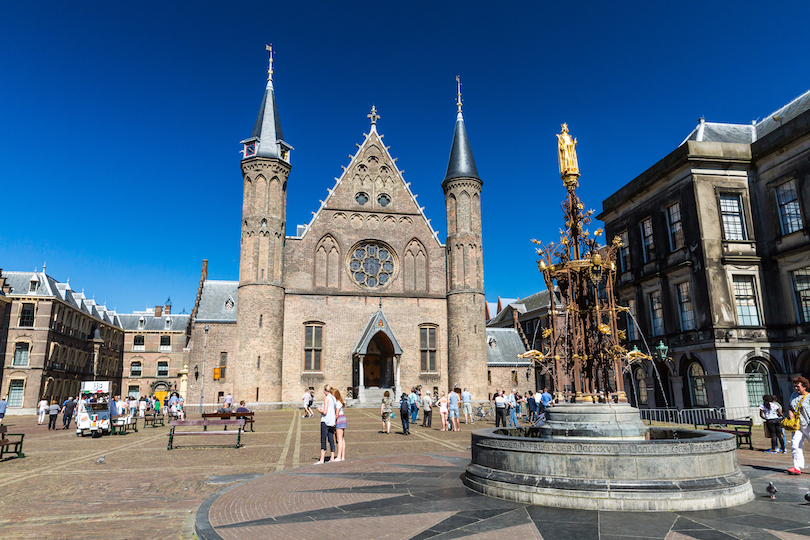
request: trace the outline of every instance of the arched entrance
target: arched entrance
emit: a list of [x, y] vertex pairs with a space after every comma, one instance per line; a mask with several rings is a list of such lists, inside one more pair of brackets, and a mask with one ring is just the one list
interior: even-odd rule
[[164, 381], [158, 381], [152, 385], [153, 394], [162, 404], [170, 389], [169, 384]]
[[378, 332], [373, 337], [368, 346], [366, 354], [362, 357], [364, 381], [362, 381], [362, 385], [366, 388], [373, 387], [380, 387], [389, 388], [394, 386], [394, 348], [387, 336], [382, 332]]

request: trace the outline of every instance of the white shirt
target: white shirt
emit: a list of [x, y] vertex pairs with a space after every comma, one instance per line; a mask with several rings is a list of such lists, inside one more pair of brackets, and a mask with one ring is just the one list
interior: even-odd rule
[[326, 394], [323, 407], [325, 414], [321, 417], [321, 422], [331, 427], [335, 426], [336, 420], [336, 410], [335, 401], [334, 397]]
[[766, 409], [765, 404], [760, 404], [759, 408], [763, 412], [765, 419], [775, 419], [779, 417], [778, 411], [781, 409], [777, 403], [769, 402], [770, 407]]

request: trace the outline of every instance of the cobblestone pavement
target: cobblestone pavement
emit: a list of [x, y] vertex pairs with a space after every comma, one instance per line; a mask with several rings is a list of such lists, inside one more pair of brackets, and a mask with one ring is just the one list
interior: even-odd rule
[[[141, 428], [138, 433], [94, 439], [75, 437], [75, 431], [49, 431], [32, 417], [5, 417], [10, 433], [26, 433], [25, 458], [0, 461], [0, 539], [139, 539], [194, 538], [195, 519], [211, 527], [202, 533], [228, 538], [312, 538], [319, 534], [355, 538], [500, 538], [505, 534], [527, 539], [631, 538], [665, 538], [669, 540], [750, 538], [790, 540], [810, 536], [810, 508], [802, 499], [810, 484], [810, 479], [784, 475], [790, 456], [766, 454], [760, 450], [738, 450], [738, 455], [757, 492], [757, 501], [736, 509], [691, 515], [603, 513], [534, 508], [480, 496], [466, 490], [457, 479], [469, 459], [469, 430], [447, 433], [412, 425], [412, 436], [402, 436], [397, 419], [390, 434], [381, 434], [376, 410], [348, 409], [347, 462], [313, 465], [319, 454], [319, 424], [317, 418], [302, 419], [299, 411], [288, 410], [256, 413], [256, 432], [242, 435], [243, 448], [192, 445], [231, 443], [230, 437], [177, 437], [180, 448], [166, 451], [168, 427]], [[769, 479], [780, 489], [776, 502], [762, 496]], [[759, 430], [755, 429], [755, 448], [768, 447]], [[491, 427], [491, 422], [469, 427]], [[103, 465], [95, 462], [104, 455]]]

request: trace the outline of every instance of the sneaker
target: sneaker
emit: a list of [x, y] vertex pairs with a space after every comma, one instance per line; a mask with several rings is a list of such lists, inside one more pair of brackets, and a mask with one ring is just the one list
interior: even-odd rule
[[771, 450], [766, 450], [766, 453], [773, 454], [775, 454], [779, 452], [780, 451], [773, 449], [769, 449]]
[[802, 472], [798, 469], [794, 467], [792, 467], [788, 469], [785, 471], [789, 474], [794, 475], [800, 475], [801, 473]]

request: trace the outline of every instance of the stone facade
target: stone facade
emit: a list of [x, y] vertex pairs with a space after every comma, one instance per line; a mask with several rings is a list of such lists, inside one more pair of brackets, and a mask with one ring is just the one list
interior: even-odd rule
[[790, 380], [796, 373], [810, 374], [810, 351], [805, 340], [810, 331], [810, 188], [810, 91], [755, 125], [700, 123], [681, 146], [604, 201], [600, 219], [606, 222], [607, 238], [622, 236], [624, 244], [616, 290], [620, 304], [630, 307], [641, 331], [626, 317], [630, 340], [644, 351], [643, 335], [651, 348], [660, 343], [670, 347], [667, 362], [653, 349], [656, 361], [634, 368], [627, 396], [641, 407], [726, 407], [741, 411], [759, 403], [763, 394], [774, 394], [784, 404], [791, 394]]
[[82, 381], [109, 380], [115, 393], [120, 392], [124, 334], [118, 315], [80, 293], [74, 292], [68, 283], [59, 283], [44, 272], [10, 272], [2, 271], [2, 275], [8, 312], [3, 329], [2, 353], [2, 395], [9, 397], [10, 414], [17, 409], [33, 409], [43, 396], [61, 402], [68, 397], [77, 395]]
[[[486, 396], [486, 344], [480, 206], [482, 181], [478, 178], [460, 111], [444, 187], [448, 208], [448, 244], [442, 244], [376, 129], [377, 113], [372, 109], [370, 131], [308, 225], [299, 225], [296, 236], [286, 236], [286, 180], [296, 181], [289, 159], [291, 147], [283, 141], [273, 86], [269, 80], [253, 135], [243, 142], [243, 210], [239, 283], [208, 280], [205, 262], [192, 324], [189, 372], [202, 369], [204, 355], [207, 366], [199, 381], [190, 376], [190, 392], [202, 392], [206, 403], [216, 402], [219, 392], [233, 392], [234, 398], [256, 403], [298, 402], [304, 390], [330, 384], [363, 401], [366, 388], [387, 387], [397, 391], [420, 385], [447, 391], [454, 385], [469, 387], [475, 396]], [[235, 355], [225, 380], [211, 380], [211, 362], [222, 352]]]
[[154, 310], [119, 315], [124, 332], [123, 371], [121, 389], [122, 394], [131, 396], [135, 398], [154, 395], [161, 399], [171, 392], [179, 392], [181, 373], [184, 366], [188, 364], [188, 341], [190, 329], [190, 314], [171, 314], [171, 305], [168, 301], [165, 306], [156, 306]]

